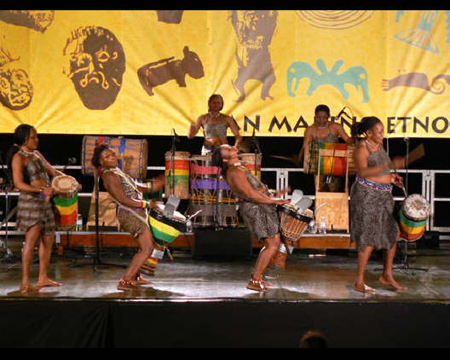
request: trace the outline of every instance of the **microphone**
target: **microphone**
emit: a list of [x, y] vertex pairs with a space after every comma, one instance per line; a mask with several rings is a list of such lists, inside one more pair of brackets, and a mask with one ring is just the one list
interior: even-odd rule
[[73, 165], [77, 163], [77, 158], [73, 157], [69, 157], [67, 161], [67, 163], [64, 167], [62, 171], [64, 173], [69, 165]]
[[174, 139], [177, 143], [181, 143], [179, 142], [181, 141], [179, 136], [176, 132], [174, 128], [173, 130], [173, 133]]
[[68, 160], [68, 165], [75, 165], [77, 161], [77, 158], [73, 157], [69, 157]]

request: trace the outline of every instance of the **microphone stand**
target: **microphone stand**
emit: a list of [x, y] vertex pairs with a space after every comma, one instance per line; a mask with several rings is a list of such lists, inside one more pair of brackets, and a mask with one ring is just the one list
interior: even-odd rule
[[[407, 270], [412, 270], [428, 272], [429, 269], [416, 267], [414, 268], [410, 267], [409, 263], [408, 250], [408, 241], [404, 240], [403, 239], [404, 245], [404, 254], [402, 262], [402, 264], [398, 266], [394, 267], [394, 269]], [[405, 173], [405, 184], [404, 188], [405, 196], [405, 201], [407, 196], [407, 191], [409, 183], [409, 164], [408, 166], [409, 160], [409, 152], [410, 144], [409, 139], [407, 136], [404, 140], [406, 144]]]

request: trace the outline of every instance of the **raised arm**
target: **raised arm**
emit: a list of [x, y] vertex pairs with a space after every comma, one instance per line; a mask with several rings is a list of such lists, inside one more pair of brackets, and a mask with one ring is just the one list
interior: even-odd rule
[[193, 139], [196, 136], [203, 124], [203, 115], [199, 117], [195, 123], [192, 123], [189, 129], [188, 133], [188, 137], [189, 139]]
[[348, 144], [352, 144], [354, 143], [354, 139], [350, 136], [347, 133], [342, 125], [337, 123], [333, 123], [336, 128], [338, 135]]
[[235, 143], [234, 145], [237, 149], [240, 146], [243, 140], [243, 138], [240, 133], [240, 129], [236, 121], [233, 117], [228, 117], [228, 120], [230, 128], [232, 132], [235, 137]]

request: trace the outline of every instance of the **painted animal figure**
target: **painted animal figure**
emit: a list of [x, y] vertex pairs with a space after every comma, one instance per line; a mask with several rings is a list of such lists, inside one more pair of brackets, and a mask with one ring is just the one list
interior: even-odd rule
[[431, 84], [429, 80], [428, 75], [424, 73], [406, 73], [408, 74], [403, 74], [391, 79], [382, 79], [382, 87], [383, 91], [388, 91], [396, 87], [402, 86], [405, 87], [417, 88], [422, 89], [434, 94], [438, 95], [443, 93], [447, 89], [447, 85], [450, 85], [450, 75], [440, 74], [436, 76], [432, 79]]
[[301, 62], [295, 62], [291, 64], [287, 71], [287, 85], [288, 95], [295, 98], [295, 93], [298, 89], [301, 80], [307, 77], [310, 81], [310, 85], [306, 93], [310, 96], [322, 85], [332, 85], [339, 91], [345, 99], [348, 99], [349, 93], [345, 88], [346, 83], [352, 85], [357, 89], [360, 88], [362, 92], [363, 96], [362, 102], [368, 102], [370, 98], [368, 92], [368, 72], [361, 66], [355, 66], [342, 73], [338, 74], [339, 69], [343, 66], [343, 60], [336, 61], [332, 69], [328, 71], [324, 62], [322, 59], [318, 59], [316, 65], [320, 72], [317, 72], [309, 63]]
[[204, 71], [202, 63], [199, 57], [196, 53], [189, 50], [188, 46], [185, 46], [183, 50], [184, 58], [180, 60], [176, 60], [172, 57], [144, 65], [138, 70], [137, 74], [141, 84], [149, 96], [154, 96], [153, 88], [166, 83], [171, 80], [175, 80], [180, 87], [186, 87], [186, 74], [195, 79], [203, 78], [204, 74]]

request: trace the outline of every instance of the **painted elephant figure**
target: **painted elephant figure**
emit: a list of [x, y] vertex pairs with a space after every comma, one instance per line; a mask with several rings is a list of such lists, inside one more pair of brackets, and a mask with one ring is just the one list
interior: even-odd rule
[[301, 80], [307, 77], [310, 81], [310, 85], [306, 92], [310, 97], [321, 85], [332, 85], [339, 91], [346, 100], [349, 96], [348, 92], [345, 88], [345, 84], [353, 85], [357, 90], [360, 86], [363, 96], [362, 102], [368, 102], [370, 98], [368, 92], [368, 72], [361, 66], [355, 66], [350, 68], [346, 71], [339, 74], [337, 72], [343, 64], [342, 60], [337, 61], [334, 65], [332, 69], [328, 71], [323, 60], [319, 59], [316, 64], [320, 72], [317, 72], [309, 63], [301, 62], [295, 62], [291, 64], [287, 71], [287, 87], [288, 95], [295, 98], [295, 93], [298, 89]]

